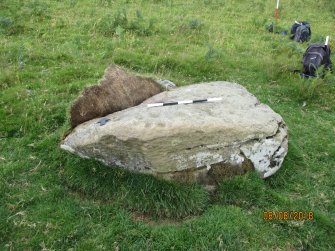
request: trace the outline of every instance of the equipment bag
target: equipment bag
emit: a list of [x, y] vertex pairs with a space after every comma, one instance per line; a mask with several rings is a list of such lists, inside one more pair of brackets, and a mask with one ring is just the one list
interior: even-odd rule
[[311, 31], [310, 24], [307, 22], [306, 21], [300, 22], [295, 21], [291, 28], [291, 34], [290, 38], [297, 42], [298, 42], [302, 43], [310, 40], [311, 36]]
[[330, 57], [331, 51], [328, 45], [322, 44], [311, 44], [306, 50], [303, 57], [303, 66], [304, 70], [302, 75], [305, 77], [315, 77], [317, 71], [319, 67], [323, 65], [326, 70], [331, 70], [332, 64]]

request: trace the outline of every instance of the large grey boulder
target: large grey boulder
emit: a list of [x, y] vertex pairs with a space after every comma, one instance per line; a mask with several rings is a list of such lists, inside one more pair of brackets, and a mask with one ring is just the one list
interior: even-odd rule
[[[281, 116], [266, 105], [261, 103], [243, 87], [237, 84], [222, 81], [190, 85], [174, 89], [160, 93], [148, 99], [141, 104], [106, 116], [109, 121], [99, 118], [91, 120], [77, 126], [62, 142], [61, 148], [86, 158], [93, 158], [113, 167], [117, 166], [126, 169], [181, 181], [195, 181], [208, 185], [212, 185], [222, 178], [242, 174], [249, 170], [254, 169], [263, 178], [273, 175], [280, 167], [288, 150], [287, 128]], [[154, 107], [146, 107], [149, 103], [209, 98], [211, 97], [222, 97], [222, 101], [181, 105]], [[101, 121], [106, 122], [103, 126]]]

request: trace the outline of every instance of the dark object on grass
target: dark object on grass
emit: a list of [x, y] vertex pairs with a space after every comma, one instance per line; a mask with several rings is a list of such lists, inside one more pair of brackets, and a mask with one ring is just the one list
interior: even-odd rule
[[268, 25], [267, 25], [266, 29], [270, 32], [277, 34], [286, 35], [287, 35], [288, 31], [286, 30], [278, 31], [281, 29], [277, 27], [274, 27], [276, 26], [272, 23]]
[[323, 65], [325, 70], [331, 70], [332, 64], [330, 57], [331, 52], [330, 47], [326, 44], [311, 44], [306, 50], [303, 57], [303, 64], [304, 70], [302, 74], [300, 75], [306, 78], [312, 77], [316, 77], [317, 70]]
[[117, 65], [111, 65], [105, 72], [103, 79], [96, 85], [86, 88], [78, 99], [73, 104], [70, 111], [70, 119], [71, 127], [73, 128], [82, 123], [92, 119], [100, 117], [134, 106], [138, 105], [148, 98], [161, 92], [160, 85], [152, 79], [136, 76], [129, 74]]
[[269, 32], [273, 32], [274, 30], [274, 24], [272, 23], [270, 24], [266, 27]]
[[299, 22], [295, 21], [291, 28], [291, 34], [290, 38], [297, 42], [302, 43], [310, 40], [311, 36], [311, 28], [309, 23], [305, 21]]

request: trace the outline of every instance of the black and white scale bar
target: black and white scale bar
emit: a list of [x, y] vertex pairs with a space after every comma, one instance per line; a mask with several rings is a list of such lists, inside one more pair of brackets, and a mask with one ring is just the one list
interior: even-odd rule
[[209, 98], [205, 99], [191, 100], [178, 101], [174, 102], [156, 103], [148, 104], [147, 107], [151, 107], [168, 106], [172, 105], [187, 104], [198, 103], [213, 102], [220, 101], [223, 99], [221, 98]]

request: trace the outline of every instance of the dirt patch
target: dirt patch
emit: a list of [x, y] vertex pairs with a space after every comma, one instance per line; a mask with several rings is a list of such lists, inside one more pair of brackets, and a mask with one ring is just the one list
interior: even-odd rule
[[222, 162], [211, 165], [211, 168], [208, 173], [208, 176], [215, 180], [217, 182], [221, 181], [221, 180], [233, 177], [238, 175], [242, 175], [251, 170], [254, 169], [252, 162], [249, 159], [245, 158], [245, 159], [241, 165], [231, 165], [230, 163]]
[[152, 79], [129, 74], [117, 65], [112, 65], [106, 69], [103, 79], [96, 85], [86, 88], [81, 95], [73, 104], [70, 111], [70, 119], [71, 127], [73, 128], [80, 124], [89, 120], [107, 115], [130, 107], [138, 105], [148, 98], [161, 92], [160, 85]]
[[211, 164], [211, 167], [208, 171], [206, 166], [198, 168], [192, 168], [185, 170], [167, 173], [158, 173], [154, 176], [174, 181], [180, 183], [191, 183], [196, 182], [203, 185], [206, 190], [211, 194], [215, 193], [218, 183], [225, 179], [229, 179], [235, 176], [244, 175], [245, 173], [254, 169], [252, 162], [247, 158], [239, 165], [234, 165], [227, 162], [222, 162]]
[[153, 226], [166, 225], [180, 225], [189, 220], [191, 220], [196, 218], [200, 215], [193, 215], [187, 216], [181, 219], [167, 218], [154, 218], [148, 214], [140, 213], [131, 211], [131, 217], [133, 221], [137, 221], [142, 222], [149, 225]]

